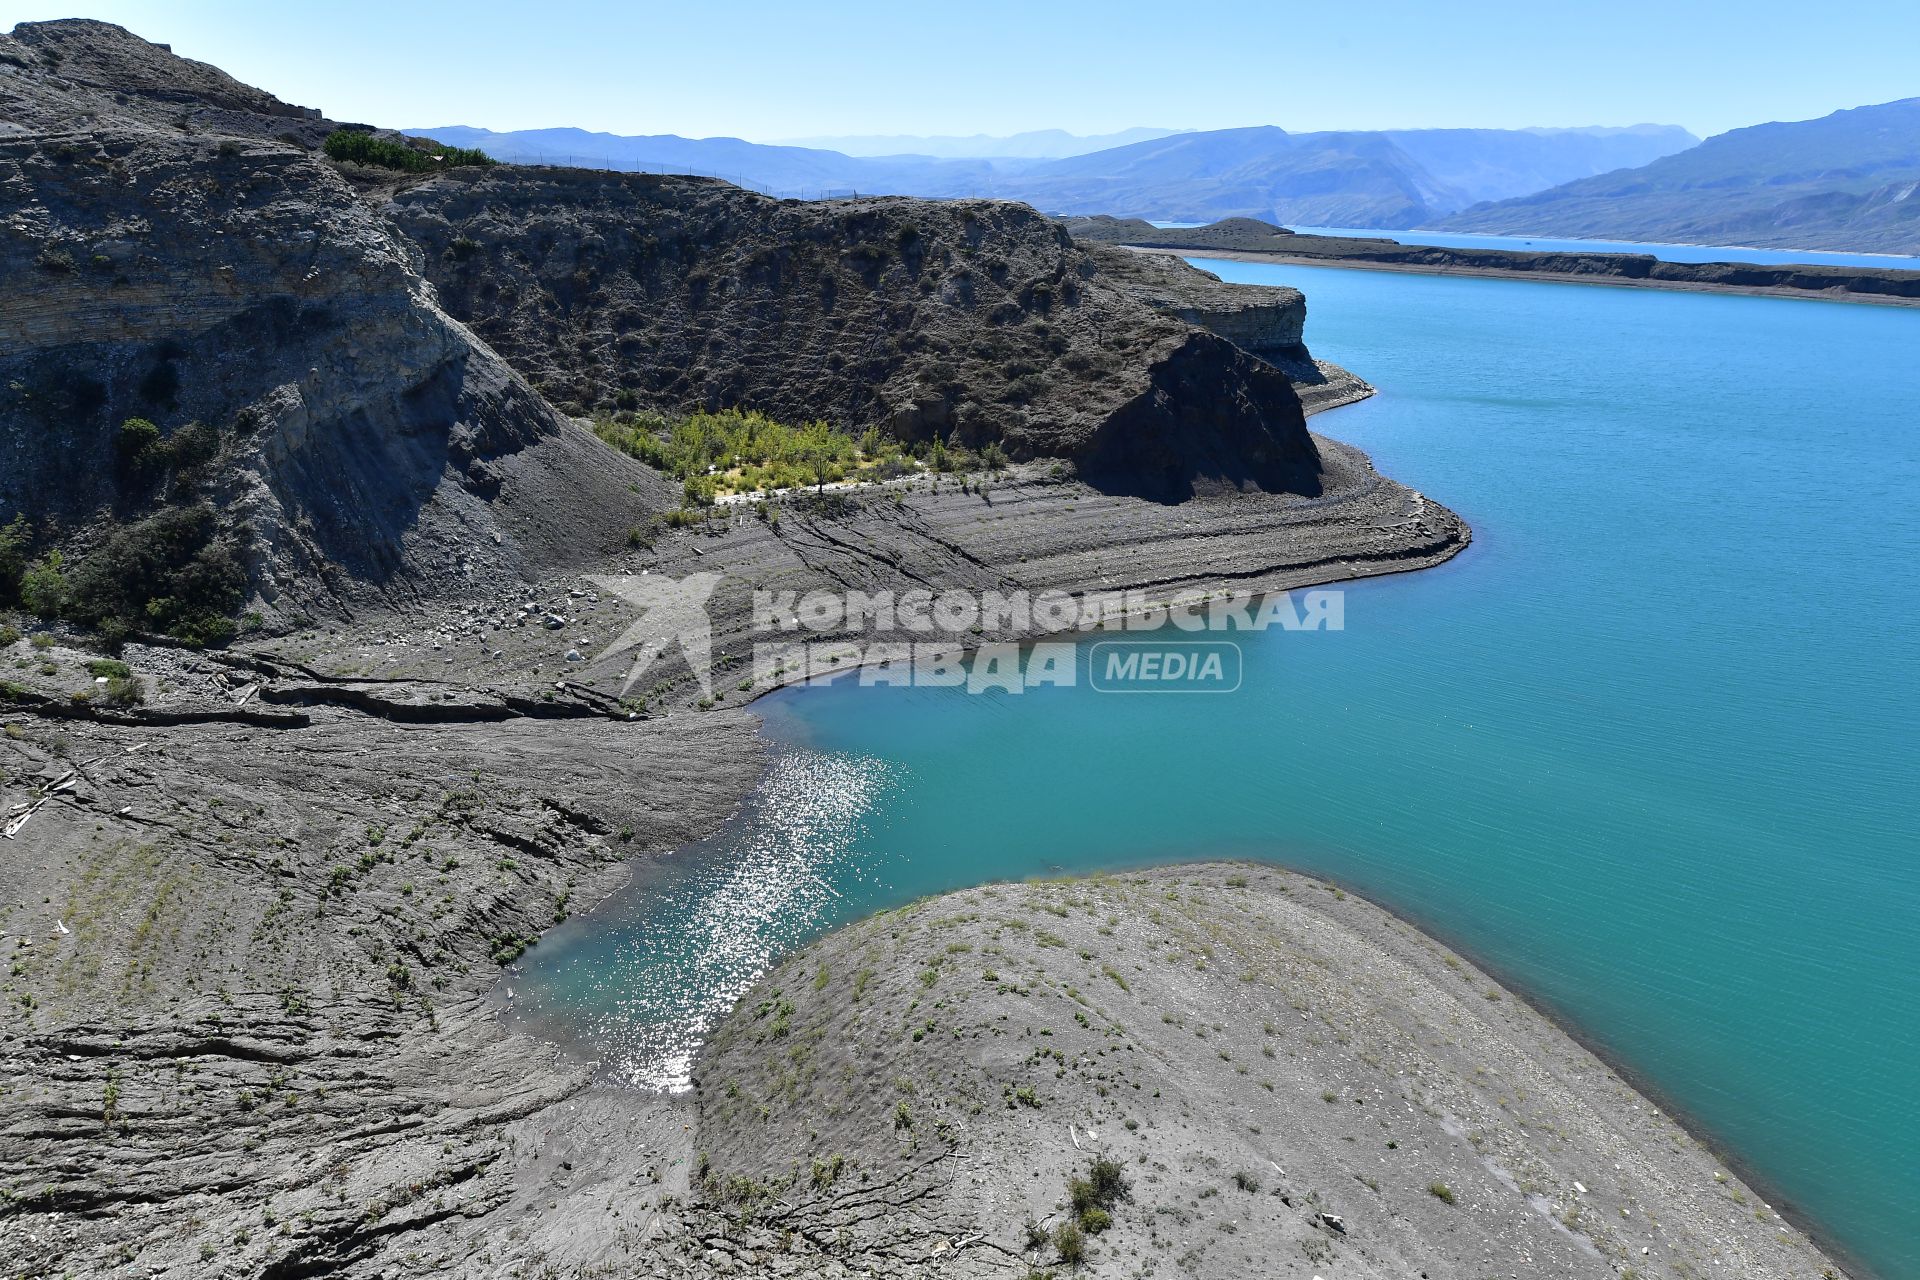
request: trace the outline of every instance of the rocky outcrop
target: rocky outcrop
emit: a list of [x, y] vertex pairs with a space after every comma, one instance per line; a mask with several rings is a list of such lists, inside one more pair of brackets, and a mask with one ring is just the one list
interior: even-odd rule
[[114, 25], [87, 19], [21, 24], [0, 38], [0, 134], [82, 132], [109, 123], [140, 126], [170, 133], [193, 133], [278, 140], [306, 149], [314, 149], [335, 126], [317, 109], [290, 105], [207, 64], [178, 57], [166, 45], [147, 42]]
[[[1122, 281], [1137, 298], [1186, 322], [1206, 329], [1285, 373], [1308, 416], [1366, 398], [1374, 388], [1344, 368], [1314, 358], [1304, 342], [1307, 303], [1301, 291], [1285, 287], [1226, 284], [1214, 275], [1175, 257], [1136, 254], [1124, 259], [1105, 258], [1109, 273]], [[1064, 220], [1071, 233], [1094, 244], [1109, 241], [1129, 244], [1137, 226], [1153, 230], [1149, 223], [1104, 217]]]
[[[938, 435], [974, 446], [998, 440], [1014, 458], [1073, 457], [1103, 484], [1165, 498], [1223, 485], [1315, 492], [1314, 456], [1298, 398], [1285, 380], [1152, 295], [1171, 290], [1195, 316], [1207, 311], [1207, 290], [1227, 288], [1199, 273], [1164, 287], [1177, 268], [1144, 268], [1122, 255], [1084, 249], [1028, 207], [995, 201], [778, 201], [710, 180], [550, 169], [446, 173], [395, 191], [384, 211], [420, 247], [441, 300], [557, 402], [573, 410], [747, 406], [790, 419], [879, 427], [913, 440]], [[1238, 311], [1277, 340], [1297, 293], [1258, 313], [1247, 297], [1232, 291], [1216, 317]]]
[[[1304, 355], [1305, 296], [1293, 288], [1225, 284], [1214, 275], [1175, 259], [1138, 257], [1113, 271], [1129, 280], [1128, 288], [1138, 297], [1191, 325], [1205, 328], [1246, 351], [1264, 358], [1277, 354], [1292, 356]], [[1075, 223], [1068, 222], [1069, 234], [1075, 234]]]
[[[444, 593], [476, 579], [520, 575], [616, 542], [635, 514], [666, 504], [667, 486], [560, 416], [497, 357], [436, 305], [407, 245], [370, 213], [334, 169], [296, 146], [241, 137], [143, 130], [132, 118], [84, 133], [23, 132], [0, 142], [0, 184], [9, 194], [0, 249], [0, 375], [0, 523], [25, 515], [45, 544], [81, 555], [109, 523], [132, 521], [184, 500], [210, 500], [246, 559], [255, 608], [293, 621], [365, 602], [395, 603]], [[159, 424], [162, 451], [194, 435], [191, 465], [165, 465], [130, 454], [120, 424], [135, 417]], [[43, 72], [37, 80], [13, 74], [15, 105], [26, 82], [55, 93], [66, 84]], [[28, 32], [39, 63], [71, 42]], [[216, 103], [262, 104], [217, 84]], [[166, 99], [200, 92], [198, 72]], [[42, 118], [17, 110], [11, 121], [24, 129]], [[220, 114], [204, 125], [226, 129], [234, 117]]]

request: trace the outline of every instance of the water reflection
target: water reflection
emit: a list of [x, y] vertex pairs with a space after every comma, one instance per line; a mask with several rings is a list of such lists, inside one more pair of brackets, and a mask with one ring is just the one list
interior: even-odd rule
[[594, 914], [592, 926], [576, 921], [548, 935], [511, 979], [514, 1017], [599, 1055], [605, 1075], [620, 1083], [679, 1092], [690, 1087], [693, 1056], [710, 1030], [781, 954], [840, 919], [843, 897], [834, 886], [860, 874], [849, 862], [868, 834], [866, 819], [904, 770], [876, 759], [788, 748], [780, 752], [739, 815], [717, 835], [657, 865], [636, 868], [633, 882]]

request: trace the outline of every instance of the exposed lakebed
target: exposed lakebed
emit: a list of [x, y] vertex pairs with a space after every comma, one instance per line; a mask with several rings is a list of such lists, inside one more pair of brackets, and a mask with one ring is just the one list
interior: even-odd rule
[[1445, 500], [1474, 524], [1476, 546], [1442, 568], [1348, 587], [1345, 632], [1248, 636], [1243, 687], [1233, 696], [1116, 697], [1083, 686], [1007, 696], [830, 684], [762, 699], [775, 762], [760, 791], [718, 837], [636, 872], [633, 886], [595, 912], [552, 931], [510, 977], [517, 1010], [605, 1059], [612, 1074], [650, 1084], [682, 1078], [697, 1035], [776, 955], [830, 926], [918, 896], [985, 880], [1227, 855], [1269, 859], [1348, 882], [1484, 961], [1638, 1076], [1862, 1261], [1889, 1277], [1920, 1271], [1920, 1117], [1906, 1084], [1920, 1048], [1920, 867], [1916, 867], [1914, 621], [1920, 614], [1920, 440], [1914, 432], [1920, 316], [1907, 310], [1202, 261], [1227, 279], [1305, 288], [1315, 353], [1362, 373], [1383, 393], [1314, 424], [1371, 451], [1383, 472]]

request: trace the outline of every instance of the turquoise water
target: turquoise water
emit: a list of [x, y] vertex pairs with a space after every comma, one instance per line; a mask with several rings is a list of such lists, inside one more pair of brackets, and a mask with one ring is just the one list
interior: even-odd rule
[[1454, 506], [1475, 525], [1475, 546], [1443, 568], [1348, 586], [1345, 631], [1249, 637], [1242, 690], [1231, 696], [1116, 697], [1079, 687], [999, 696], [833, 684], [762, 700], [778, 762], [762, 792], [719, 837], [639, 873], [633, 889], [548, 936], [510, 979], [525, 1016], [584, 1042], [627, 1079], [673, 1083], [700, 1028], [778, 952], [832, 924], [918, 895], [989, 879], [1219, 855], [1270, 858], [1337, 878], [1427, 926], [1555, 1011], [1755, 1171], [1766, 1187], [1884, 1277], [1920, 1275], [1920, 813], [1916, 623], [1920, 623], [1920, 310], [1206, 261], [1227, 279], [1304, 287], [1314, 351], [1365, 374], [1383, 393], [1315, 424], [1372, 451], [1383, 470]]

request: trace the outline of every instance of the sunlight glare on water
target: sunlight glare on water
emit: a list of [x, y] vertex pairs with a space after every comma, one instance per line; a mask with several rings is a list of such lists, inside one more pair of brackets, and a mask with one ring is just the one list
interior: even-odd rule
[[[514, 1013], [535, 1025], [560, 1020], [602, 1055], [604, 1071], [618, 1082], [679, 1092], [690, 1087], [693, 1057], [706, 1034], [780, 954], [817, 932], [821, 919], [835, 915], [848, 860], [867, 835], [864, 819], [900, 768], [872, 758], [795, 749], [779, 752], [721, 848], [695, 844], [663, 864], [636, 867], [634, 882], [595, 916], [592, 930], [570, 922], [541, 940], [543, 982], [523, 985]], [[618, 929], [606, 929], [609, 913], [622, 921]]]

